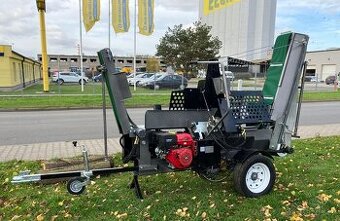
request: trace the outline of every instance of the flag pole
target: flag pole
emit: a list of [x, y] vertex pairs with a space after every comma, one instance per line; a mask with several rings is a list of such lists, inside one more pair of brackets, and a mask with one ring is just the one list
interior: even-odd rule
[[[103, 118], [103, 122], [104, 140], [104, 157], [107, 162], [108, 160], [108, 146], [107, 127], [107, 123], [106, 104], [106, 97], [105, 80], [103, 74], [102, 77], [102, 98], [103, 102], [102, 104]], [[111, 3], [110, 5], [111, 0], [108, 0], [109, 7], [108, 14], [108, 47], [110, 50], [111, 44], [110, 36], [111, 30], [110, 24], [111, 12]]]
[[111, 47], [111, 38], [110, 40], [111, 32], [111, 21], [110, 23], [111, 17], [111, 0], [108, 0], [109, 5], [108, 9], [109, 7], [108, 14], [109, 12], [108, 16], [109, 14], [108, 23], [108, 46], [110, 50]]
[[83, 78], [84, 80], [83, 71], [83, 53], [82, 36], [82, 25], [81, 10], [82, 6], [81, 8], [81, 0], [79, 0], [79, 24], [80, 40], [80, 63], [81, 79], [81, 92], [84, 92], [84, 82]]
[[[135, 1], [134, 16], [134, 58], [133, 63], [134, 79], [136, 76], [136, 41], [137, 33], [136, 29], [137, 17], [137, 0], [133, 0]], [[136, 81], [134, 81], [134, 91], [136, 91]]]

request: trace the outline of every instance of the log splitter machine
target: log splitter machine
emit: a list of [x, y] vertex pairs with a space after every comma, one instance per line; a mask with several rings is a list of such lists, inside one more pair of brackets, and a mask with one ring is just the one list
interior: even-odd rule
[[[284, 156], [293, 152], [291, 144], [292, 136], [296, 136], [300, 110], [306, 64], [305, 59], [306, 50], [309, 37], [303, 34], [289, 32], [281, 34], [276, 40], [273, 50], [273, 54], [262, 91], [236, 91], [230, 90], [230, 83], [225, 74], [226, 59], [221, 58], [214, 61], [196, 63], [208, 63], [206, 78], [204, 82], [199, 82], [198, 87], [172, 91], [168, 110], [164, 110], [157, 104], [153, 110], [147, 110], [145, 116], [145, 126], [138, 126], [133, 122], [124, 106], [124, 100], [131, 97], [125, 73], [115, 73], [115, 67], [112, 54], [110, 49], [104, 49], [98, 52], [101, 68], [111, 101], [115, 118], [121, 135], [120, 142], [122, 149], [123, 163], [133, 162], [133, 166], [125, 168], [90, 169], [86, 161], [85, 171], [78, 171], [48, 174], [31, 174], [25, 172], [13, 178], [12, 183], [28, 182], [60, 177], [71, 178], [68, 183], [68, 191], [73, 194], [79, 194], [83, 192], [90, 178], [102, 174], [108, 174], [127, 171], [133, 172], [133, 179], [131, 187], [135, 189], [137, 197], [143, 198], [138, 181], [138, 176], [167, 172], [173, 172], [191, 169], [197, 172], [201, 176], [211, 181], [219, 181], [224, 179], [225, 168], [232, 171], [235, 189], [241, 194], [251, 198], [263, 195], [271, 191], [274, 185], [276, 175], [274, 166], [272, 162], [274, 156]], [[85, 162], [88, 153], [83, 150]]]

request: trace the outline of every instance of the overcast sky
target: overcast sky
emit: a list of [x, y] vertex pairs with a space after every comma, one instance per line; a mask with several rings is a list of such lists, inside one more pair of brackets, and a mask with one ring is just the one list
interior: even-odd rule
[[[281, 32], [290, 30], [310, 34], [310, 39], [309, 50], [314, 50], [325, 49], [333, 47], [340, 47], [340, 0], [278, 0], [276, 26], [276, 34]], [[35, 0], [0, 0], [0, 44], [6, 44], [13, 45], [14, 50], [27, 56], [35, 57], [40, 51], [39, 22]], [[46, 24], [47, 28], [48, 54], [77, 54], [79, 41], [79, 17], [78, 0], [46, 0], [47, 4]], [[198, 19], [198, 0], [155, 0], [155, 31], [152, 36], [146, 37], [139, 34], [137, 38], [138, 43], [137, 54], [154, 54], [156, 50], [155, 46], [166, 31], [168, 26], [172, 27], [176, 24], [181, 24], [188, 26]], [[91, 31], [83, 34], [83, 50], [85, 54], [93, 55], [101, 48], [107, 47], [108, 43], [108, 0], [101, 0], [101, 21], [97, 22]], [[120, 55], [132, 55], [133, 51], [133, 0], [130, 0], [130, 12], [131, 24], [129, 33], [115, 34], [112, 30], [111, 39], [111, 47], [115, 54]]]

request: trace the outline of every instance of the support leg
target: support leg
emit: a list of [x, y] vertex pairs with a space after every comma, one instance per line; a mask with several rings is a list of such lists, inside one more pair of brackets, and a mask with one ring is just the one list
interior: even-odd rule
[[135, 191], [135, 193], [138, 199], [143, 199], [143, 197], [140, 187], [138, 179], [138, 175], [134, 175], [133, 178], [133, 179], [129, 187], [130, 189], [134, 189]]

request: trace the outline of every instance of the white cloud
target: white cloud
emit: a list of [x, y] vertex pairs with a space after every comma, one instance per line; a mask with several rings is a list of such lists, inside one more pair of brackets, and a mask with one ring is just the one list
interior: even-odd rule
[[329, 13], [339, 13], [340, 11], [340, 1], [336, 0], [285, 0], [278, 0], [278, 7], [281, 11], [286, 13], [293, 12], [296, 10], [311, 9], [315, 10], [316, 11], [321, 11]]
[[[0, 44], [14, 44], [14, 49], [28, 56], [35, 56], [40, 50], [39, 19], [35, 1], [19, 0], [13, 0], [9, 1], [2, 1], [0, 5]], [[46, 17], [47, 36], [48, 46], [48, 53], [76, 54], [78, 52], [79, 36], [79, 15], [78, 0], [47, 0], [46, 5], [47, 10]], [[168, 26], [172, 26], [176, 24], [182, 24], [187, 25], [197, 20], [198, 14], [198, 0], [183, 1], [179, 0], [166, 1], [162, 0], [155, 0], [155, 31], [152, 36], [147, 37], [138, 35], [137, 39], [138, 41], [137, 54], [155, 54], [155, 46], [158, 42], [160, 37], [164, 34]], [[97, 22], [91, 31], [83, 34], [83, 52], [86, 54], [94, 54], [102, 48], [108, 46], [108, 0], [101, 0], [101, 21]], [[111, 27], [111, 47], [115, 54], [126, 55], [131, 55], [133, 52], [133, 7], [134, 1], [130, 0], [130, 20], [131, 24], [129, 33], [115, 35]]]
[[[319, 47], [327, 47], [327, 35], [332, 35], [338, 38], [340, 30], [339, 25], [340, 0], [278, 0], [277, 12], [276, 33], [291, 30], [305, 32], [311, 35], [313, 44]], [[14, 44], [15, 50], [28, 56], [36, 56], [40, 51], [39, 20], [35, 0], [2, 0], [0, 6], [0, 44]], [[48, 0], [46, 17], [48, 48], [48, 53], [69, 54], [76, 54], [78, 51], [77, 45], [79, 44], [79, 17], [78, 0]], [[166, 31], [169, 26], [171, 27], [177, 24], [182, 24], [188, 28], [198, 17], [198, 0], [155, 0], [155, 31], [153, 35], [146, 37], [139, 34], [137, 38], [137, 54], [154, 54], [156, 50], [155, 46]], [[88, 34], [84, 32], [83, 36], [84, 54], [94, 54], [102, 48], [108, 46], [108, 0], [101, 0], [101, 19]], [[114, 34], [111, 27], [111, 47], [114, 53], [118, 55], [131, 55], [133, 52], [133, 9], [134, 0], [130, 0], [130, 16], [131, 24], [129, 33], [119, 34]], [[311, 14], [320, 15], [324, 16], [322, 22], [317, 26], [310, 24], [304, 16]], [[336, 45], [336, 39], [331, 46], [340, 46]]]
[[162, 7], [169, 10], [174, 10], [188, 12], [188, 11], [197, 12], [198, 10], [198, 8], [199, 0], [158, 0], [154, 1], [157, 3], [157, 7]]

